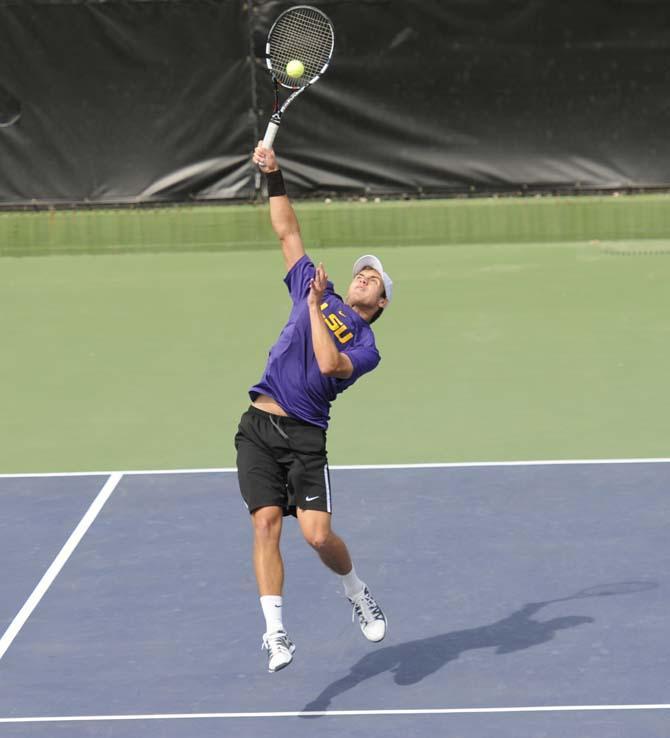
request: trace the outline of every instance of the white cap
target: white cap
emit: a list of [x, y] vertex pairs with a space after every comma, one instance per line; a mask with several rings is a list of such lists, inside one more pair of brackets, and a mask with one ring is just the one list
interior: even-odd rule
[[381, 274], [384, 283], [387, 301], [390, 303], [392, 298], [393, 283], [390, 277], [383, 269], [381, 261], [375, 255], [365, 255], [357, 259], [353, 267], [353, 276], [356, 276], [364, 267], [371, 267]]

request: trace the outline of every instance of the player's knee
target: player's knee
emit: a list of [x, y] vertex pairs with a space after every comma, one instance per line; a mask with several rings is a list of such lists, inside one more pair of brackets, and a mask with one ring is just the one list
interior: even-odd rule
[[314, 530], [309, 530], [304, 532], [305, 539], [312, 548], [318, 551], [328, 545], [331, 534], [329, 530], [321, 529]]
[[282, 520], [281, 511], [276, 511], [266, 508], [262, 508], [254, 513], [252, 517], [253, 523], [254, 533], [257, 539], [266, 540], [274, 540], [279, 538]]

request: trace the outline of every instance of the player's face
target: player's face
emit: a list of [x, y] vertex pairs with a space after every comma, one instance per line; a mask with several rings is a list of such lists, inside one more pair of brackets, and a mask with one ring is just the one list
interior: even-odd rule
[[354, 278], [349, 288], [347, 295], [347, 302], [350, 304], [356, 304], [370, 307], [379, 306], [380, 300], [383, 300], [384, 290], [384, 285], [381, 275], [377, 271], [370, 267], [364, 267]]

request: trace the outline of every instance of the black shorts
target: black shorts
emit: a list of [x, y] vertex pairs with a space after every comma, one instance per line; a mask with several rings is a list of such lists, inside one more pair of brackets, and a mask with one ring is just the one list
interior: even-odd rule
[[326, 431], [319, 427], [294, 418], [274, 415], [250, 406], [241, 418], [235, 440], [239, 486], [244, 501], [250, 513], [261, 507], [276, 506], [282, 507], [285, 515], [296, 515], [296, 508], [332, 513], [330, 481], [326, 448]]

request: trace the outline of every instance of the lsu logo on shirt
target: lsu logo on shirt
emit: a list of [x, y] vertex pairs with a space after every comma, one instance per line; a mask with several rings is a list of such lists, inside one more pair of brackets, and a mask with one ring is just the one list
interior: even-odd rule
[[[326, 313], [329, 304], [325, 301], [320, 307], [324, 321], [339, 343], [344, 345], [353, 338], [353, 334], [345, 323], [334, 312]], [[341, 311], [338, 312], [341, 316], [346, 317]]]

